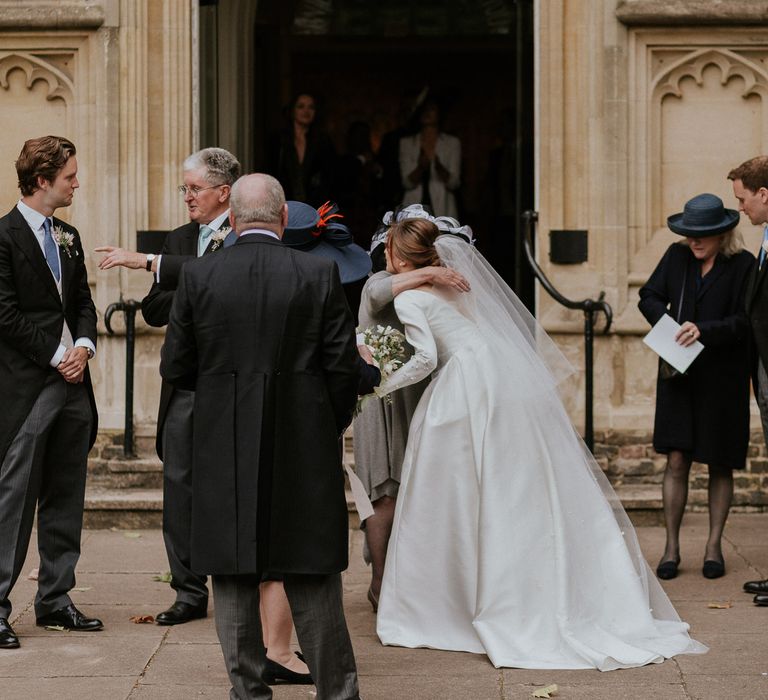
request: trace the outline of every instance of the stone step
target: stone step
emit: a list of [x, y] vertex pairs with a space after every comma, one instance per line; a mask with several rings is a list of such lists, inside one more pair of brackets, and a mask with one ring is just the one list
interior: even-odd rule
[[[111, 528], [126, 529], [159, 528], [162, 526], [162, 511], [163, 497], [161, 488], [109, 488], [90, 484], [86, 490], [84, 520], [84, 527], [92, 529], [107, 529]], [[348, 489], [346, 493], [347, 506], [350, 517], [350, 527], [355, 528], [359, 526], [359, 519], [351, 493]]]
[[90, 458], [88, 462], [89, 484], [103, 488], [140, 488], [147, 489], [162, 488], [162, 464], [157, 457], [128, 459], [122, 458]]

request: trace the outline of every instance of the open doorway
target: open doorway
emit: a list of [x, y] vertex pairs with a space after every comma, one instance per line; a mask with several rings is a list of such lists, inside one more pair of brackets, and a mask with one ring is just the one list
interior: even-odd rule
[[[520, 212], [533, 206], [532, 0], [481, 2], [462, 0], [401, 0], [379, 6], [358, 0], [260, 0], [255, 11], [249, 71], [253, 100], [249, 154], [243, 159], [255, 170], [275, 170], [271, 153], [281, 128], [286, 125], [287, 107], [293, 95], [306, 91], [318, 99], [317, 127], [327, 134], [340, 163], [331, 198], [344, 201], [343, 165], [357, 134], [365, 133], [375, 154], [392, 139], [393, 132], [402, 135], [418, 130], [413, 117], [426, 98], [439, 103], [443, 132], [457, 137], [461, 144], [461, 183], [455, 193], [459, 221], [472, 226], [480, 249], [529, 307], [533, 309], [533, 281], [522, 258]], [[398, 195], [384, 185], [351, 217], [356, 238], [364, 245], [382, 212], [397, 203]], [[226, 80], [226, 69], [219, 67], [218, 81]], [[201, 46], [206, 43], [201, 24]]]

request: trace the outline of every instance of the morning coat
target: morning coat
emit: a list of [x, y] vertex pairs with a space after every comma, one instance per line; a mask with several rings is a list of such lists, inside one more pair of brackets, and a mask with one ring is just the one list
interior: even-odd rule
[[265, 234], [250, 234], [216, 254], [185, 264], [173, 303], [161, 363], [161, 376], [177, 387], [195, 390], [191, 560], [194, 571], [209, 574], [300, 573], [333, 574], [347, 567], [348, 518], [338, 437], [351, 420], [359, 379], [353, 322], [334, 262], [294, 250]]

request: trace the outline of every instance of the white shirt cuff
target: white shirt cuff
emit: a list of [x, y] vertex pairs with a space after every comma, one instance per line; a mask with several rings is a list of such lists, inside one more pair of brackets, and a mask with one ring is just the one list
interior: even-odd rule
[[66, 351], [66, 347], [64, 345], [60, 344], [54, 355], [51, 359], [49, 363], [52, 367], [56, 368], [61, 361]]
[[155, 259], [156, 263], [155, 280], [155, 282], [159, 284], [160, 282], [160, 271], [161, 265], [162, 255], [157, 255]]
[[91, 358], [95, 356], [96, 352], [95, 346], [89, 338], [85, 337], [80, 337], [75, 342], [75, 347], [85, 347], [91, 351]]
[[357, 333], [356, 335], [356, 339], [357, 345], [365, 345], [365, 337], [364, 333]]

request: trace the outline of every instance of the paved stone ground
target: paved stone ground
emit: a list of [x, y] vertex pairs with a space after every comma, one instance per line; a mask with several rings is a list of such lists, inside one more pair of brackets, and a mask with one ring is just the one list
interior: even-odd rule
[[[375, 621], [365, 597], [368, 572], [360, 560], [361, 533], [352, 532], [352, 566], [345, 576], [346, 610], [358, 660], [362, 695], [366, 700], [508, 700], [530, 698], [535, 688], [555, 683], [559, 686], [557, 698], [568, 699], [748, 699], [768, 698], [768, 608], [756, 608], [740, 588], [744, 580], [768, 577], [768, 514], [732, 514], [727, 527], [725, 551], [728, 576], [709, 582], [699, 574], [706, 535], [706, 514], [688, 514], [684, 526], [681, 576], [665, 585], [681, 616], [692, 625], [694, 636], [712, 648], [706, 656], [683, 656], [655, 666], [615, 672], [497, 670], [481, 655], [381, 647], [375, 635]], [[167, 569], [160, 531], [131, 532], [91, 530], [84, 533], [82, 554], [74, 600], [85, 612], [103, 618], [107, 629], [98, 633], [73, 633], [49, 631], [35, 627], [32, 605], [36, 584], [25, 576], [37, 563], [33, 548], [12, 597], [15, 606], [12, 621], [23, 643], [20, 650], [0, 650], [0, 698], [75, 700], [183, 700], [228, 697], [228, 684], [211, 617], [178, 627], [132, 624], [129, 619], [132, 615], [157, 614], [173, 600], [167, 584], [154, 581], [152, 576]], [[655, 563], [663, 545], [664, 531], [658, 527], [639, 528], [640, 541], [650, 561]], [[275, 689], [276, 700], [310, 700], [312, 688], [284, 686]], [[731, 609], [709, 609], [710, 602], [732, 602]]]

